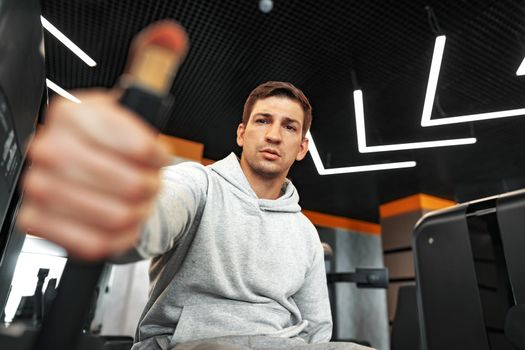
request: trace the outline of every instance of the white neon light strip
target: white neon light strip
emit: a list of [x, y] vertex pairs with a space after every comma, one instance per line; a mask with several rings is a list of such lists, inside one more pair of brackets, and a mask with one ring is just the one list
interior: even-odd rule
[[74, 53], [89, 66], [93, 67], [98, 64], [88, 55], [75, 44], [66, 36], [42, 16], [41, 17], [42, 26], [47, 30], [61, 42], [69, 49]]
[[[439, 75], [446, 40], [444, 36], [438, 36], [436, 39], [434, 49], [428, 83], [421, 120], [421, 126], [425, 127], [461, 123], [509, 117], [525, 115], [525, 108], [493, 112], [466, 115], [436, 119], [432, 120], [431, 117]], [[516, 75], [525, 75], [525, 58], [517, 70]]]
[[463, 145], [476, 143], [476, 138], [465, 138], [442, 140], [420, 142], [404, 143], [387, 145], [373, 146], [367, 146], [366, 141], [366, 134], [363, 101], [363, 95], [361, 90], [355, 90], [353, 94], [354, 98], [354, 106], [355, 112], [358, 149], [360, 153], [370, 153], [390, 151], [396, 151], [414, 149], [441, 147]]
[[524, 58], [517, 71], [516, 70], [516, 75], [518, 76], [525, 75], [525, 58]]
[[468, 115], [435, 119], [434, 120], [430, 120], [424, 124], [422, 123], [423, 127], [452, 124], [469, 122], [485, 120], [503, 118], [517, 116], [525, 115], [525, 108], [517, 109], [501, 111]]
[[46, 79], [46, 81], [47, 87], [56, 92], [56, 93], [69, 100], [76, 103], [81, 103], [81, 101], [76, 97], [71, 94], [56, 84], [48, 79]]
[[422, 127], [423, 125], [430, 121], [438, 81], [440, 69], [442, 61], [446, 39], [444, 35], [436, 37], [434, 49], [431, 64], [431, 66], [423, 108], [421, 123]]
[[309, 140], [309, 151], [311, 155], [319, 175], [329, 175], [347, 173], [353, 173], [384, 170], [404, 168], [415, 167], [416, 165], [416, 161], [396, 162], [390, 163], [374, 164], [355, 166], [326, 169], [325, 169], [317, 149], [313, 138], [309, 130], [306, 135]]

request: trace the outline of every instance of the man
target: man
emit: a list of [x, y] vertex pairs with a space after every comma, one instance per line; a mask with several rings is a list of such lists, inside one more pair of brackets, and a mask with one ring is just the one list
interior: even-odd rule
[[[162, 190], [159, 195], [159, 169], [167, 161], [166, 152], [155, 143], [153, 131], [129, 112], [118, 106], [115, 99], [98, 92], [82, 94], [83, 107], [61, 102], [50, 107], [47, 125], [34, 141], [30, 151], [34, 166], [25, 178], [26, 198], [19, 217], [19, 223], [37, 234], [61, 244], [73, 254], [89, 259], [120, 255], [116, 260], [125, 261], [154, 257], [150, 272], [152, 297], [140, 319], [134, 349], [167, 349], [177, 345], [189, 347], [203, 339], [212, 344], [232, 344], [256, 348], [287, 348], [330, 341], [332, 323], [326, 285], [322, 248], [314, 226], [301, 214], [296, 189], [286, 177], [293, 162], [304, 158], [309, 147], [305, 135], [311, 123], [311, 107], [303, 92], [287, 82], [266, 82], [252, 91], [245, 104], [242, 121], [237, 130], [237, 144], [243, 148], [240, 160], [233, 154], [207, 167], [192, 162], [168, 167], [162, 173]], [[122, 130], [116, 134], [112, 126]]]

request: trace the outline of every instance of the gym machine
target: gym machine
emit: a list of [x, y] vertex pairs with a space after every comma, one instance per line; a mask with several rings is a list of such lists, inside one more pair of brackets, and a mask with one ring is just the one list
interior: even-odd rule
[[413, 242], [417, 285], [417, 300], [422, 350], [450, 349], [508, 350], [525, 349], [525, 189], [462, 204], [451, 208], [427, 214], [416, 226]]

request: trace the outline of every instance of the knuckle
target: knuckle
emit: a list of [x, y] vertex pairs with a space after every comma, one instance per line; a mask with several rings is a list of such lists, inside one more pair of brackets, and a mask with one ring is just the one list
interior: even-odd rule
[[32, 171], [29, 171], [26, 175], [23, 182], [24, 194], [27, 198], [32, 200], [41, 202], [46, 199], [47, 190], [48, 186], [43, 186], [40, 177], [38, 173], [38, 169], [32, 169]]
[[141, 142], [137, 145], [137, 157], [145, 162], [148, 162], [156, 156], [158, 151], [156, 145], [152, 139], [148, 135], [143, 138]]
[[151, 175], [147, 174], [137, 174], [130, 180], [127, 193], [129, 197], [127, 198], [134, 200], [142, 200], [152, 196], [158, 189], [159, 185], [156, 183], [159, 181], [154, 178], [152, 179]]
[[124, 206], [117, 210], [112, 219], [111, 225], [111, 229], [116, 230], [122, 230], [136, 224], [141, 220], [134, 209], [130, 206]]
[[50, 165], [56, 164], [60, 159], [64, 159], [66, 155], [67, 149], [66, 147], [60, 147], [60, 135], [52, 135], [48, 132], [45, 133], [36, 138], [30, 148], [29, 155], [33, 162]]

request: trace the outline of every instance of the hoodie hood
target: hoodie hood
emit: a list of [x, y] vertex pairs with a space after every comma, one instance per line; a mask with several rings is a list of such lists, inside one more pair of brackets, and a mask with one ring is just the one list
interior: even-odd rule
[[283, 194], [278, 198], [274, 200], [258, 198], [256, 194], [253, 190], [241, 168], [239, 160], [236, 155], [232, 152], [229, 156], [209, 166], [212, 170], [226, 181], [239, 190], [245, 197], [247, 201], [255, 202], [261, 210], [277, 212], [299, 212], [301, 208], [298, 203], [299, 201], [299, 196], [296, 189], [290, 180], [286, 178], [283, 188]]

